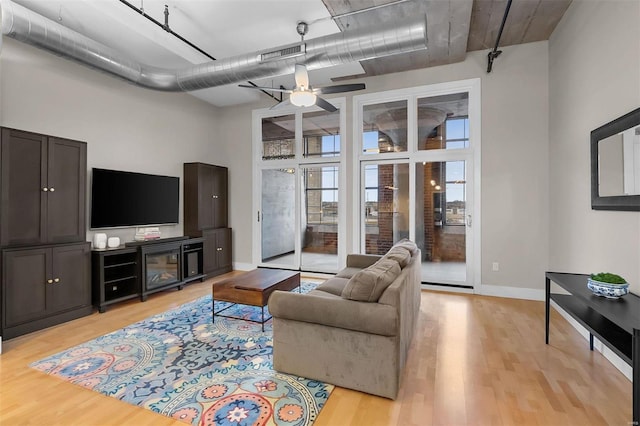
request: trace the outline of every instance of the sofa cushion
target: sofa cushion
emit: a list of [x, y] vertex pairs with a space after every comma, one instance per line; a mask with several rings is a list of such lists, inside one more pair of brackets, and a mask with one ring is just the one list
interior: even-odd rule
[[347, 283], [341, 295], [346, 299], [368, 302], [377, 302], [384, 291], [395, 279], [401, 273], [401, 269], [399, 265], [395, 260], [383, 258], [373, 265], [356, 273]]
[[356, 273], [362, 270], [364, 268], [356, 267], [350, 267], [348, 266], [339, 271], [336, 275], [336, 277], [349, 279]]
[[399, 247], [405, 248], [406, 249], [413, 255], [417, 254], [418, 250], [418, 248], [416, 244], [412, 241], [405, 238], [397, 242], [392, 248]]
[[409, 263], [411, 259], [411, 252], [406, 248], [402, 246], [393, 246], [384, 256], [384, 258], [395, 260], [403, 270]]
[[333, 294], [340, 297], [349, 279], [338, 277], [333, 277], [316, 287], [316, 290], [325, 292]]

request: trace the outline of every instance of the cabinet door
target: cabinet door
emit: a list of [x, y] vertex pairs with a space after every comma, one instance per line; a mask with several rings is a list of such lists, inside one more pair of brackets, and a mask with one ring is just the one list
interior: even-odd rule
[[231, 228], [221, 228], [215, 230], [216, 238], [216, 258], [217, 268], [226, 268], [231, 267], [232, 263]]
[[47, 197], [47, 241], [51, 243], [76, 242], [85, 240], [86, 180], [86, 143], [50, 137], [48, 144], [48, 185], [49, 189]]
[[203, 233], [204, 243], [203, 241], [204, 273], [208, 274], [224, 268], [230, 268], [232, 264], [231, 228], [219, 228], [205, 231]]
[[51, 268], [50, 248], [39, 248], [26, 250], [8, 250], [3, 252], [3, 268], [2, 279], [3, 295], [4, 327], [10, 327], [44, 317], [47, 309], [47, 290], [53, 283], [48, 283], [48, 272]]
[[216, 234], [215, 230], [207, 230], [202, 233], [203, 239], [203, 270], [204, 274], [209, 274], [217, 269], [217, 254], [216, 247], [217, 249], [216, 238], [217, 234]]
[[89, 243], [84, 243], [75, 245], [61, 246], [52, 248], [52, 271], [51, 276], [54, 282], [47, 286], [48, 290], [47, 295], [47, 313], [52, 314], [66, 310], [91, 305], [91, 299], [89, 273], [90, 267], [90, 254]]
[[213, 220], [212, 218], [214, 228], [223, 228], [228, 226], [227, 210], [228, 208], [227, 196], [228, 176], [227, 168], [221, 167], [215, 167], [213, 171], [212, 182], [213, 206], [213, 212], [212, 210]]
[[17, 130], [3, 128], [1, 133], [0, 162], [0, 191], [1, 195], [0, 212], [0, 246], [38, 244], [45, 242], [46, 212], [46, 200], [48, 193], [43, 190], [47, 187], [46, 165], [47, 163], [46, 136]]
[[215, 228], [214, 215], [214, 167], [204, 164], [200, 164], [199, 166], [198, 181], [199, 191], [198, 195], [199, 199], [198, 206], [198, 220], [200, 229]]

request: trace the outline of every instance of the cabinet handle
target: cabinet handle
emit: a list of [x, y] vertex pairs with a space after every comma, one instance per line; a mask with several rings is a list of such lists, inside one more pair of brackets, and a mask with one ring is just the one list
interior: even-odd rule
[[56, 283], [60, 282], [60, 279], [59, 278], [55, 278], [53, 281]]
[[212, 198], [216, 199], [220, 197], [217, 195], [212, 195]]
[[52, 284], [53, 282], [53, 280], [52, 279], [48, 279], [47, 282], [48, 284]]
[[46, 187], [45, 187], [43, 188], [42, 189], [43, 192], [47, 192], [50, 190]]
[[217, 248], [217, 251], [223, 251], [223, 248]]
[[54, 189], [56, 188], [53, 187], [49, 188], [50, 193], [51, 192], [54, 192], [56, 190]]

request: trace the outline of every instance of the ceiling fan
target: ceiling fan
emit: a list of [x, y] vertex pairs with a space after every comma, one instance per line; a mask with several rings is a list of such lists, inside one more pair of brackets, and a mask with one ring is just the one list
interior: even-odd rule
[[[329, 102], [317, 95], [326, 94], [340, 93], [361, 90], [365, 89], [365, 84], [348, 84], [336, 85], [314, 88], [310, 85], [308, 73], [306, 65], [299, 63], [295, 65], [295, 87], [291, 89], [246, 85], [239, 85], [239, 87], [277, 92], [286, 93], [290, 95], [288, 100], [276, 104], [271, 109], [281, 108], [290, 105], [305, 107], [316, 105], [329, 112], [333, 112], [338, 109]], [[304, 22], [299, 22], [296, 28], [304, 43], [304, 37], [308, 31], [308, 25]]]

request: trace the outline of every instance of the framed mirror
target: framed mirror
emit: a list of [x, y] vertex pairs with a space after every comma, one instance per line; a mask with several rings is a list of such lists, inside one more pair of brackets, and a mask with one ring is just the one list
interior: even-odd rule
[[591, 132], [591, 193], [592, 209], [603, 210], [640, 211], [640, 107], [596, 129]]

